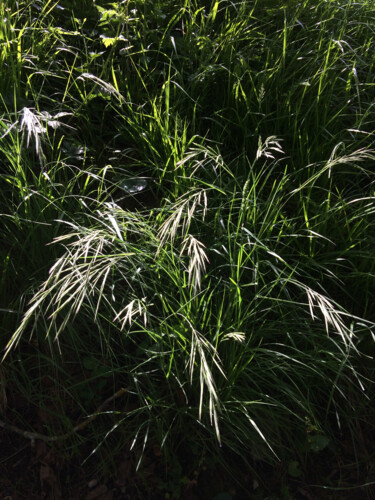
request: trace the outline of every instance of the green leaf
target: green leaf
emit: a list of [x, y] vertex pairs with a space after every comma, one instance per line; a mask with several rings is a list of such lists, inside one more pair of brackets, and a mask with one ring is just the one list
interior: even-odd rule
[[85, 357], [83, 360], [83, 365], [86, 369], [91, 371], [95, 370], [97, 366], [97, 362], [95, 358], [90, 356], [91, 357]]
[[295, 460], [291, 460], [288, 464], [288, 474], [293, 477], [300, 477], [303, 473], [300, 467], [300, 466], [299, 462]]
[[116, 39], [117, 38], [101, 36], [101, 40], [105, 47], [107, 48], [111, 46], [115, 43]]
[[309, 437], [309, 449], [316, 452], [320, 452], [321, 451], [327, 447], [330, 441], [330, 439], [326, 436], [322, 434], [317, 434]]

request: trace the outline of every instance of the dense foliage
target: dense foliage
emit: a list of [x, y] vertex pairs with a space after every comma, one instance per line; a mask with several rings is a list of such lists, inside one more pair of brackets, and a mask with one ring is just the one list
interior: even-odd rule
[[[370, 424], [374, 344], [375, 298], [374, 151], [374, 3], [367, 0], [274, 1], [130, 0], [121, 2], [4, 0], [0, 6], [0, 174], [1, 346], [5, 354], [0, 373], [0, 399], [4, 420], [32, 432], [36, 408], [44, 409], [43, 433], [50, 436], [68, 434], [65, 448], [85, 459], [95, 452], [107, 468], [124, 446], [132, 450], [138, 467], [154, 447], [172, 472], [158, 487], [178, 497], [183, 478], [188, 476], [186, 456], [195, 467], [215, 457], [230, 466], [234, 456], [256, 472], [259, 462], [279, 464], [287, 478], [301, 478], [318, 454], [340, 455], [342, 442], [349, 439], [354, 450], [361, 446], [362, 427]], [[81, 432], [69, 433], [77, 423], [122, 388], [128, 389]], [[11, 402], [15, 392], [28, 400], [20, 412]]]

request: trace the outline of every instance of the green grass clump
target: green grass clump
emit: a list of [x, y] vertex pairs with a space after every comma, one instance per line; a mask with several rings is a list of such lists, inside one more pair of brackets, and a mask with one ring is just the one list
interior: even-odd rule
[[[260, 2], [199, 1], [53, 2], [7, 0], [0, 8], [0, 51], [1, 263], [2, 342], [5, 374], [2, 391], [18, 391], [26, 395], [32, 422], [33, 406], [42, 406], [51, 416], [46, 435], [68, 434], [80, 418], [91, 414], [122, 387], [129, 389], [124, 397], [81, 433], [69, 433], [67, 447], [104, 453], [121, 441], [135, 451], [137, 465], [153, 446], [159, 446], [165, 460], [177, 461], [182, 449], [198, 464], [216, 452], [225, 463], [218, 444], [254, 466], [258, 461], [279, 462], [291, 476], [299, 474], [314, 454], [328, 450], [339, 454], [340, 441], [350, 435], [354, 446], [360, 446], [360, 415], [369, 405], [372, 369], [375, 283], [374, 249], [374, 62], [372, 52], [374, 8], [370, 1]], [[6, 416], [22, 427], [22, 418], [9, 407]]]

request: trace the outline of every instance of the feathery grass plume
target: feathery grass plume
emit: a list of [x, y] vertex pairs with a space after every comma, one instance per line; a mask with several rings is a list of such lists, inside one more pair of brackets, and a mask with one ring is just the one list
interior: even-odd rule
[[192, 383], [193, 375], [195, 370], [196, 360], [198, 358], [197, 362], [199, 367], [200, 392], [199, 403], [199, 418], [201, 421], [203, 408], [204, 390], [208, 390], [209, 402], [209, 413], [211, 425], [214, 425], [216, 436], [219, 443], [221, 442], [218, 415], [220, 411], [220, 401], [217, 393], [215, 381], [210, 364], [211, 363], [218, 369], [221, 375], [225, 377], [222, 367], [215, 348], [196, 330], [187, 318], [185, 318], [189, 325], [191, 330], [191, 350], [188, 362], [190, 375], [190, 383]]
[[280, 144], [280, 140], [275, 136], [268, 136], [263, 143], [261, 137], [259, 137], [258, 142], [258, 148], [256, 154], [256, 160], [258, 160], [263, 156], [271, 159], [275, 159], [274, 152], [285, 154]]
[[118, 100], [120, 103], [125, 102], [124, 98], [118, 90], [111, 84], [107, 82], [93, 74], [88, 73], [84, 73], [78, 77], [77, 80], [81, 80], [86, 81], [86, 80], [91, 81], [97, 86], [101, 89], [100, 90], [106, 94], [115, 96]]
[[168, 211], [170, 214], [160, 226], [158, 234], [160, 242], [158, 250], [169, 241], [173, 242], [177, 236], [183, 235], [187, 234], [193, 218], [200, 207], [203, 209], [200, 215], [202, 221], [204, 220], [207, 210], [207, 205], [208, 201], [207, 196], [208, 189], [193, 189], [182, 196], [174, 203], [168, 207]]
[[180, 252], [180, 256], [182, 256], [186, 250], [189, 257], [188, 276], [188, 285], [192, 286], [194, 295], [201, 287], [201, 278], [202, 272], [206, 271], [206, 265], [209, 261], [207, 256], [204, 250], [204, 245], [189, 233], [182, 243], [182, 247]]
[[337, 144], [331, 153], [330, 158], [323, 166], [323, 167], [315, 171], [313, 175], [310, 177], [297, 188], [290, 193], [293, 194], [312, 184], [324, 174], [326, 173], [329, 180], [339, 165], [341, 166], [346, 165], [354, 167], [366, 176], [370, 175], [368, 170], [357, 164], [369, 160], [375, 160], [375, 150], [367, 149], [363, 148], [342, 156], [336, 156], [337, 149], [341, 144]]
[[40, 136], [46, 133], [46, 128], [41, 121], [39, 116], [30, 109], [25, 107], [22, 111], [22, 116], [20, 122], [20, 128], [21, 132], [26, 128], [27, 134], [26, 146], [29, 147], [31, 137], [33, 137], [35, 144], [35, 150], [38, 157], [41, 162], [43, 162], [43, 153], [41, 145], [41, 141]]
[[145, 298], [139, 299], [137, 298], [132, 300], [120, 311], [116, 315], [113, 320], [115, 322], [119, 320], [121, 324], [120, 328], [122, 332], [127, 324], [131, 326], [134, 319], [138, 317], [142, 318], [144, 327], [148, 326], [147, 325], [148, 319], [148, 310]]
[[[124, 325], [129, 318], [131, 300], [125, 307], [123, 304], [127, 297], [119, 297], [116, 292], [116, 287], [121, 281], [129, 287], [130, 294], [135, 289], [139, 289], [143, 297], [147, 296], [138, 271], [143, 267], [143, 259], [148, 257], [143, 252], [143, 248], [125, 241], [120, 233], [119, 225], [123, 226], [125, 234], [143, 235], [152, 239], [152, 235], [141, 216], [136, 217], [132, 214], [119, 210], [114, 211], [110, 208], [106, 211], [98, 211], [94, 227], [84, 227], [67, 221], [64, 223], [74, 231], [56, 238], [53, 243], [63, 245], [65, 252], [50, 269], [49, 276], [39, 290], [33, 297], [21, 323], [8, 344], [8, 350], [18, 343], [21, 335], [31, 320], [36, 324], [41, 314], [48, 319], [47, 337], [54, 330], [56, 340], [66, 327], [82, 310], [96, 322], [102, 302], [112, 315]], [[143, 318], [147, 311], [143, 307]]]
[[13, 127], [19, 124], [19, 129], [24, 135], [26, 132], [26, 147], [29, 147], [31, 140], [33, 140], [35, 148], [35, 152], [42, 166], [45, 164], [45, 155], [42, 146], [44, 140], [48, 133], [48, 125], [54, 129], [57, 129], [58, 127], [63, 126], [73, 129], [74, 128], [60, 121], [59, 118], [73, 115], [69, 112], [60, 112], [54, 115], [52, 115], [46, 111], [40, 112], [27, 107], [24, 107], [20, 112], [21, 118], [11, 124], [7, 131], [3, 136], [4, 137], [8, 134]]

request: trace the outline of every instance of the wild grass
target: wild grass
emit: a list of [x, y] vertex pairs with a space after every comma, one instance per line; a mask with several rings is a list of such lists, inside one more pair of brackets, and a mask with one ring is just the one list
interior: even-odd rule
[[[356, 445], [359, 413], [370, 404], [371, 374], [362, 362], [373, 356], [374, 242], [374, 120], [373, 3], [366, 1], [269, 2], [131, 1], [118, 3], [5, 1], [0, 8], [1, 117], [0, 122], [1, 187], [1, 338], [5, 375], [2, 392], [21, 391], [31, 406], [38, 404], [54, 414], [46, 433], [66, 433], [121, 387], [130, 387], [125, 403], [70, 439], [76, 451], [83, 440], [96, 452], [121, 440], [134, 450], [139, 465], [150, 446], [158, 444], [165, 459], [175, 460], [183, 446], [199, 461], [222, 446], [253, 464], [261, 460], [304, 465], [312, 454], [337, 447], [348, 432]], [[29, 429], [29, 424], [8, 405], [5, 418]]]

